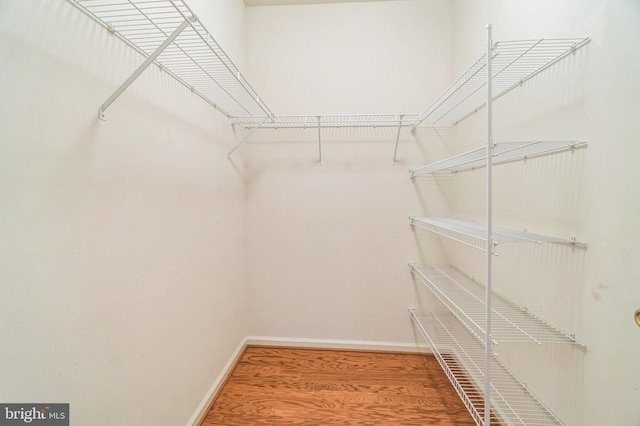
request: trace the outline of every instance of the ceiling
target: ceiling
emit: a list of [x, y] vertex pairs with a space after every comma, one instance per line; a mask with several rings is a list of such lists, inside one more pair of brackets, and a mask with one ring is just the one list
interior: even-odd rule
[[383, 1], [397, 1], [395, 0], [244, 0], [244, 2], [247, 7], [256, 6], [265, 6], [288, 5], [306, 5], [313, 4], [336, 3], [347, 3], [360, 2]]

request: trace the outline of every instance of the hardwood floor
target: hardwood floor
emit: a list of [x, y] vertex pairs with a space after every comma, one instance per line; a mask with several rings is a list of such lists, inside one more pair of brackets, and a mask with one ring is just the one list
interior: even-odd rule
[[433, 355], [377, 352], [265, 347], [249, 347], [245, 351], [201, 424], [205, 426], [264, 425], [307, 425], [311, 426], [332, 425], [440, 425], [463, 426], [475, 424]]

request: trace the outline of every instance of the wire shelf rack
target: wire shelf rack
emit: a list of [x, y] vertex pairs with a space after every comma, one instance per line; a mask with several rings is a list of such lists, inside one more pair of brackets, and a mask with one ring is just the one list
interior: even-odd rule
[[355, 115], [276, 115], [263, 121], [260, 117], [235, 117], [231, 119], [232, 124], [240, 126], [246, 129], [263, 128], [277, 129], [286, 128], [326, 128], [381, 127], [411, 127], [414, 121], [419, 118], [419, 114], [389, 114], [385, 115], [381, 114], [359, 114]]
[[[539, 39], [496, 42], [493, 46], [491, 57], [492, 61], [492, 100], [497, 99], [558, 61], [589, 42], [589, 38], [568, 38], [566, 39]], [[454, 125], [480, 110], [486, 106], [487, 92], [487, 80], [486, 76], [487, 60], [486, 52], [466, 70], [455, 82], [424, 111], [415, 126], [425, 123], [432, 126], [439, 125]]]
[[[112, 34], [125, 42], [228, 117], [234, 119], [233, 123], [248, 129], [259, 128], [295, 128], [318, 127], [322, 128], [361, 127], [410, 127], [414, 129], [424, 122], [434, 125], [441, 123], [455, 124], [484, 106], [483, 95], [486, 89], [482, 71], [486, 69], [486, 54], [479, 59], [421, 114], [275, 116], [217, 42], [213, 38], [183, 0], [67, 0], [104, 27]], [[493, 50], [495, 99], [520, 84], [588, 42], [588, 38], [576, 39], [547, 39], [497, 42]], [[117, 97], [137, 76], [131, 78], [111, 97]], [[109, 99], [99, 110], [103, 119], [104, 111], [114, 99]], [[459, 112], [470, 110], [465, 116]]]
[[[483, 345], [459, 323], [453, 315], [417, 314], [414, 309], [409, 309], [411, 319], [430, 347], [443, 369], [477, 424], [484, 425], [484, 399], [480, 390], [485, 379], [485, 350]], [[490, 394], [492, 423], [508, 425], [561, 425], [563, 424], [494, 354], [491, 358], [491, 389]]]
[[[520, 160], [524, 160], [533, 157], [586, 147], [587, 143], [584, 141], [530, 141], [502, 142], [494, 144], [492, 162], [495, 165]], [[410, 170], [411, 178], [429, 173], [448, 172], [458, 172], [486, 167], [486, 147], [481, 147], [416, 169]]]
[[[148, 58], [176, 31], [180, 34], [153, 60], [156, 64], [213, 106], [228, 116], [272, 116], [272, 113], [224, 51], [200, 22], [183, 0], [67, 0], [136, 50]], [[188, 23], [183, 30], [177, 31], [184, 22]]]
[[[442, 218], [410, 217], [410, 224], [432, 232], [471, 247], [482, 250], [486, 250], [486, 226], [475, 223], [463, 221], [451, 218]], [[571, 245], [583, 248], [587, 247], [586, 243], [579, 241], [574, 238], [567, 239], [548, 236], [493, 226], [492, 236], [495, 244], [502, 243], [529, 243], [542, 244], [547, 243]]]
[[[479, 340], [486, 341], [486, 321], [485, 286], [450, 266], [442, 268], [431, 266], [418, 266], [410, 264], [410, 270], [456, 317], [471, 333], [477, 336]], [[491, 333], [492, 343], [497, 344], [501, 342], [532, 342], [539, 345], [546, 344], [574, 344], [584, 348], [583, 344], [577, 341], [575, 337], [554, 327], [519, 305], [492, 291], [492, 305]]]

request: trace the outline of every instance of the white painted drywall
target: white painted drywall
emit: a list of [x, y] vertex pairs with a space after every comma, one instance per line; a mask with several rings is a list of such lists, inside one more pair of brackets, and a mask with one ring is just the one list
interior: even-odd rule
[[452, 31], [451, 11], [452, 3], [438, 0], [405, 1], [258, 7], [247, 8], [247, 76], [275, 114], [414, 113], [426, 108], [425, 99], [436, 98], [439, 82], [450, 78], [449, 67]]
[[[246, 162], [248, 259], [247, 292], [251, 335], [280, 337], [405, 342], [415, 341], [406, 307], [426, 304], [428, 296], [412, 286], [407, 263], [418, 258], [422, 249], [430, 259], [440, 259], [441, 248], [416, 240], [408, 224], [408, 215], [421, 214], [421, 202], [407, 170], [426, 160], [408, 130], [402, 129], [396, 165], [392, 161], [397, 129], [334, 129], [321, 132], [323, 165], [319, 164], [317, 131], [300, 129], [275, 133], [267, 130], [257, 132], [242, 152]], [[451, 76], [451, 4], [446, 1], [400, 1], [284, 7], [253, 7], [247, 9], [248, 76], [275, 113], [343, 113], [418, 112]]]
[[[636, 185], [640, 178], [637, 163], [640, 153], [634, 131], [640, 104], [640, 89], [636, 81], [640, 71], [640, 4], [636, 1], [544, 1], [530, 2], [458, 0], [455, 4], [455, 67], [459, 73], [485, 50], [485, 23], [492, 22], [495, 40], [589, 36], [591, 43], [494, 104], [494, 140], [578, 139], [588, 141], [588, 149], [495, 167], [494, 204], [494, 224], [565, 237], [575, 236], [588, 243], [588, 250], [549, 246], [500, 246], [495, 261], [494, 287], [568, 332], [574, 333], [587, 347], [586, 352], [558, 347], [502, 346], [496, 349], [567, 425], [640, 425], [638, 354], [640, 350], [640, 330], [633, 321], [633, 313], [640, 305], [640, 271], [638, 265], [640, 233], [636, 225], [640, 205]], [[484, 216], [484, 171], [459, 174], [454, 184], [451, 211], [464, 218], [482, 221]], [[454, 154], [484, 143], [484, 111], [457, 126], [451, 147]], [[451, 261], [472, 274], [483, 276], [483, 255], [453, 246], [448, 252]]]
[[225, 52], [236, 66], [242, 73], [245, 69], [245, 6], [242, 0], [189, 0], [186, 2], [205, 28], [209, 31], [211, 36]]
[[[244, 228], [244, 190], [238, 162], [225, 159], [234, 142], [227, 119], [155, 67], [148, 69], [108, 110], [108, 122], [98, 121], [97, 108], [141, 61], [140, 56], [65, 1], [54, 2], [11, 0], [0, 3], [0, 268], [0, 400], [4, 402], [70, 402], [72, 425], [185, 425], [244, 336], [243, 242]], [[236, 22], [228, 26], [229, 37], [243, 37], [243, 19], [236, 6], [238, 2], [218, 2], [218, 10], [229, 9]]]

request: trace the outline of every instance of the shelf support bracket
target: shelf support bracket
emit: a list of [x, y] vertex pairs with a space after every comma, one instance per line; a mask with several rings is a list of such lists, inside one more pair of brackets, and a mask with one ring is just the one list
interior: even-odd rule
[[230, 159], [231, 155], [245, 143], [257, 130], [261, 128], [262, 125], [266, 122], [269, 117], [265, 116], [263, 119], [257, 126], [250, 130], [248, 134], [244, 136], [242, 140], [228, 153], [227, 158]]
[[393, 161], [395, 164], [396, 160], [397, 152], [399, 141], [400, 133], [402, 126], [402, 121], [404, 117], [404, 115], [400, 115], [399, 118], [398, 130], [397, 131], [395, 147], [394, 152]]
[[[99, 118], [104, 121], [106, 117], [105, 111], [138, 77], [146, 68], [154, 62], [157, 58], [180, 34], [189, 24], [189, 20], [184, 20], [151, 55], [149, 55], [146, 59], [120, 86], [99, 108]], [[197, 18], [194, 17], [189, 19], [195, 20]]]

